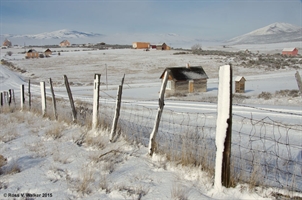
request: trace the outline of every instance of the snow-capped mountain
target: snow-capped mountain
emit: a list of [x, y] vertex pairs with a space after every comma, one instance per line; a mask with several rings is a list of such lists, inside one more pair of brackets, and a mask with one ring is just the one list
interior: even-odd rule
[[6, 35], [2, 35], [5, 37], [14, 38], [19, 38], [38, 39], [63, 39], [78, 38], [82, 38], [93, 37], [102, 36], [102, 34], [95, 33], [89, 32], [82, 32], [71, 30], [64, 29], [60, 30], [51, 32], [45, 32], [40, 34], [28, 35], [14, 35], [10, 34]]
[[232, 44], [262, 44], [287, 42], [291, 42], [302, 41], [302, 27], [299, 27], [291, 24], [285, 23], [274, 23], [269, 25], [251, 32], [231, 39], [225, 42]]

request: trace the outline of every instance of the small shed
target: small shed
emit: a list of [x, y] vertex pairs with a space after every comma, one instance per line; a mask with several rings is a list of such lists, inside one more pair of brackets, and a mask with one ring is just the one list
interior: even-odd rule
[[28, 58], [38, 58], [39, 57], [39, 53], [35, 50], [34, 49], [30, 49], [29, 52], [28, 50], [25, 57]]
[[52, 54], [52, 51], [49, 49], [48, 49], [44, 51], [45, 56], [48, 57]]
[[298, 54], [298, 49], [296, 48], [284, 48], [282, 51], [282, 55], [295, 56]]
[[245, 83], [246, 79], [245, 78], [241, 76], [237, 76], [235, 79], [235, 93], [245, 93]]
[[61, 41], [59, 45], [62, 47], [65, 47], [70, 46], [70, 42], [67, 40], [63, 40], [62, 43]]
[[133, 42], [132, 46], [133, 46], [134, 49], [149, 49], [150, 47], [150, 43], [146, 42]]
[[169, 70], [170, 72], [168, 79], [166, 90], [166, 95], [169, 96], [180, 95], [184, 95], [188, 93], [197, 92], [206, 92], [207, 90], [207, 81], [208, 77], [206, 73], [202, 67], [200, 66], [189, 66], [188, 63], [186, 67], [182, 67], [166, 68], [160, 77], [160, 79], [163, 79], [166, 71]]

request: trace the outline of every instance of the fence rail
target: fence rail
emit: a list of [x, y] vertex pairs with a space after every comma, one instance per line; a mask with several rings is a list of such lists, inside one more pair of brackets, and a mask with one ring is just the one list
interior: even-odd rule
[[[293, 124], [283, 123], [271, 117], [259, 118], [242, 116], [237, 114], [233, 114], [232, 138], [231, 147], [231, 179], [233, 184], [240, 182], [248, 183], [255, 186], [265, 186], [281, 188], [291, 191], [302, 192], [302, 124]], [[214, 173], [215, 165], [215, 137], [217, 113], [213, 112], [204, 113], [200, 112], [180, 112], [170, 109], [165, 109], [162, 114], [156, 140], [156, 151], [164, 153], [169, 160], [178, 162], [182, 164], [192, 164], [197, 166], [201, 166], [210, 173]], [[140, 105], [139, 101], [121, 101], [121, 110], [117, 130], [127, 140], [132, 143], [136, 142], [148, 146], [149, 138], [154, 126], [154, 120], [159, 108], [155, 107]], [[99, 103], [99, 126], [106, 126], [109, 130], [112, 126], [113, 119], [115, 112], [115, 103], [112, 103], [112, 97], [108, 99], [100, 98]], [[92, 102], [83, 102], [74, 97], [77, 116], [76, 123], [83, 125], [91, 125], [92, 113]], [[57, 112], [58, 119], [69, 119], [70, 122], [74, 121], [72, 111], [67, 99], [57, 98]], [[25, 95], [24, 109], [30, 109], [42, 113], [41, 95], [35, 91], [31, 91], [31, 107], [28, 101], [29, 97], [26, 92]], [[53, 119], [51, 96], [47, 97], [47, 106], [46, 116]], [[1, 109], [8, 106], [7, 101], [2, 99]], [[16, 99], [16, 103], [9, 106], [15, 106], [20, 102], [21, 104], [21, 99]], [[275, 112], [282, 115], [279, 111], [269, 110], [269, 112]], [[7, 98], [7, 93], [0, 96]], [[16, 95], [17, 98], [22, 95]], [[292, 115], [298, 115], [293, 112]]]

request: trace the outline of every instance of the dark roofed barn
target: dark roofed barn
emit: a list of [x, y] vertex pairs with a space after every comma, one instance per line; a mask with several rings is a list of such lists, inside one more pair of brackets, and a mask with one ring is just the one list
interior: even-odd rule
[[183, 95], [188, 93], [197, 92], [206, 92], [207, 90], [207, 81], [208, 77], [204, 70], [201, 66], [194, 66], [190, 67], [188, 64], [187, 67], [183, 67], [167, 68], [165, 70], [159, 78], [163, 79], [164, 75], [167, 70], [171, 71], [170, 72], [166, 89], [166, 96]]

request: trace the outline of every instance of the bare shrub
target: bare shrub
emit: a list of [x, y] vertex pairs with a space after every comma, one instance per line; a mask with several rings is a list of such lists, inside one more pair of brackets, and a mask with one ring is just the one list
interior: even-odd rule
[[12, 56], [13, 52], [12, 51], [8, 51], [6, 54], [6, 55], [11, 56]]
[[5, 165], [6, 165], [7, 161], [7, 157], [6, 159], [3, 155], [0, 154], [0, 168]]
[[9, 174], [13, 174], [21, 172], [20, 165], [19, 167], [18, 163], [14, 160], [10, 162], [9, 165], [8, 165], [4, 167], [0, 170], [0, 174], [8, 175]]
[[262, 93], [258, 95], [258, 98], [262, 98], [266, 100], [268, 100], [272, 98], [272, 94], [269, 92], [262, 92]]

